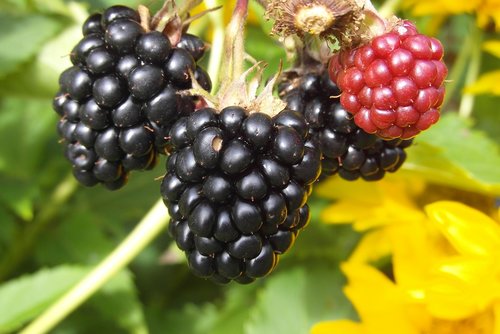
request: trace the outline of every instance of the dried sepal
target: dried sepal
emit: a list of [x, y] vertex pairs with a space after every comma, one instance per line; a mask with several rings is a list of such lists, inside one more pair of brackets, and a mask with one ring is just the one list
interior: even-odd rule
[[359, 23], [363, 16], [363, 6], [355, 0], [272, 0], [268, 2], [266, 10], [266, 17], [275, 21], [272, 33], [284, 37], [294, 34], [302, 38], [306, 35], [311, 35], [332, 41], [336, 39], [342, 44], [354, 45], [359, 28]]
[[[201, 0], [186, 0], [181, 7], [177, 6], [174, 0], [165, 0], [165, 1], [161, 8], [150, 20], [150, 28], [163, 33], [170, 41], [172, 45], [176, 45], [179, 42], [182, 35], [186, 31], [189, 24], [194, 18], [189, 18], [189, 11], [191, 10], [202, 2]], [[202, 15], [206, 14], [209, 11], [205, 11]], [[203, 15], [195, 17], [198, 18]]]
[[181, 92], [182, 95], [197, 96], [204, 99], [206, 106], [213, 108], [220, 111], [229, 106], [239, 106], [245, 109], [249, 114], [259, 112], [274, 116], [286, 108], [286, 103], [273, 95], [274, 87], [281, 73], [281, 65], [277, 74], [269, 80], [260, 93], [258, 92], [262, 82], [262, 78], [266, 65], [262, 62], [258, 62], [252, 66], [237, 78], [221, 87], [215, 96], [203, 89], [191, 74], [193, 88]]

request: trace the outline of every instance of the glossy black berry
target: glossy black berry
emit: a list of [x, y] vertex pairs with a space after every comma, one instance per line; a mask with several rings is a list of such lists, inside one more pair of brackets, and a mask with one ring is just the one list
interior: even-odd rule
[[142, 35], [138, 40], [135, 48], [136, 53], [140, 59], [147, 63], [156, 64], [161, 64], [167, 59], [170, 54], [171, 49], [171, 45], [169, 39], [164, 37], [164, 35], [157, 31], [153, 31]]
[[87, 69], [94, 75], [100, 75], [110, 73], [114, 70], [116, 64], [116, 60], [114, 56], [108, 51], [104, 48], [96, 48], [90, 52], [86, 60]]
[[[369, 181], [374, 181], [382, 179], [386, 172], [395, 172], [403, 163], [406, 157], [404, 149], [412, 144], [412, 140], [385, 141], [372, 134], [368, 134], [356, 126], [351, 115], [345, 111], [339, 101], [340, 91], [330, 79], [326, 70], [318, 73], [313, 71], [302, 76], [294, 75], [294, 80], [284, 81], [279, 85], [280, 95], [287, 104], [289, 108], [303, 115], [309, 126], [310, 137], [319, 146], [322, 157], [320, 168], [317, 164], [318, 161], [313, 152], [306, 149], [304, 161], [294, 167], [294, 177], [307, 185], [320, 171], [320, 180], [336, 174], [347, 180], [355, 180], [359, 178]], [[279, 122], [285, 124], [292, 124], [290, 114]]]
[[119, 128], [126, 128], [131, 127], [138, 124], [142, 124], [143, 117], [142, 110], [142, 106], [140, 102], [136, 101], [133, 97], [129, 96], [127, 100], [124, 101], [119, 105], [111, 111], [111, 117], [114, 125]]
[[[204, 277], [210, 272], [209, 278], [219, 284], [233, 280], [245, 284], [270, 273], [276, 266], [279, 256], [291, 247], [297, 235], [309, 222], [309, 211], [306, 201], [311, 192], [311, 185], [321, 172], [320, 152], [309, 135], [307, 125], [300, 113], [286, 110], [274, 117], [261, 113], [248, 113], [243, 107], [231, 106], [220, 111], [204, 108], [178, 120], [170, 129], [172, 153], [161, 188], [162, 197], [172, 218], [169, 229], [178, 246], [187, 254], [188, 260], [196, 254], [195, 262], [200, 268], [190, 265], [196, 275]], [[183, 235], [192, 235], [194, 242], [180, 242], [178, 226], [183, 226]], [[206, 271], [202, 272], [201, 256], [212, 258], [215, 262], [205, 260]]]
[[102, 15], [98, 13], [97, 13], [90, 15], [85, 21], [82, 27], [82, 31], [83, 35], [88, 35], [94, 33], [100, 33], [102, 32], [102, 28], [101, 23]]
[[128, 7], [120, 5], [116, 5], [108, 8], [104, 10], [101, 20], [101, 25], [106, 28], [111, 22], [116, 21], [120, 19], [129, 19], [138, 22], [140, 21], [140, 17], [136, 11]]
[[127, 97], [127, 93], [126, 88], [123, 82], [117, 77], [113, 75], [109, 75], [100, 78], [95, 81], [93, 85], [93, 95], [96, 103], [100, 106], [104, 108], [112, 108], [116, 106]]
[[122, 55], [132, 53], [134, 49], [136, 41], [144, 31], [138, 22], [126, 19], [119, 19], [111, 22], [106, 30], [105, 37], [106, 44], [115, 52]]
[[91, 99], [84, 104], [80, 106], [79, 111], [79, 117], [82, 123], [92, 129], [97, 130], [102, 130], [108, 127], [109, 123], [109, 110], [102, 108], [97, 104], [95, 100]]
[[202, 58], [205, 52], [206, 48], [206, 44], [201, 39], [194, 35], [190, 34], [183, 34], [176, 47], [184, 49], [190, 53], [193, 58], [197, 61]]
[[143, 65], [137, 67], [131, 71], [129, 75], [128, 82], [130, 92], [133, 97], [140, 100], [148, 100], [160, 91], [163, 87], [165, 83], [165, 77], [163, 71], [159, 67], [152, 65]]
[[119, 141], [121, 149], [127, 153], [137, 157], [142, 156], [146, 154], [152, 150], [153, 146], [154, 136], [151, 131], [146, 128], [142, 125], [139, 125], [134, 127], [128, 128], [121, 131], [119, 137]]
[[118, 161], [124, 156], [124, 152], [121, 148], [119, 142], [119, 132], [114, 128], [108, 128], [108, 129], [98, 134], [94, 146], [94, 148], [97, 154], [107, 160], [112, 161]]
[[[181, 94], [180, 90], [192, 88], [192, 74], [205, 89], [211, 90], [211, 82], [207, 72], [195, 63], [203, 56], [206, 47], [204, 42], [197, 37], [180, 31], [180, 42], [172, 46], [169, 37], [155, 30], [145, 31], [138, 11], [128, 7], [119, 5], [106, 8], [102, 14], [96, 13], [89, 16], [82, 25], [82, 39], [71, 49], [70, 58], [73, 66], [65, 70], [59, 77], [59, 89], [53, 101], [53, 108], [60, 118], [57, 130], [65, 146], [65, 155], [73, 165], [74, 175], [85, 187], [100, 183], [110, 190], [121, 188], [128, 179], [128, 173], [133, 170], [151, 170], [158, 160], [158, 153], [169, 154], [170, 129], [177, 120], [192, 113], [200, 98]], [[90, 160], [111, 162], [120, 172], [118, 177], [110, 177], [110, 164], [105, 164], [100, 167], [89, 162]], [[184, 178], [189, 174], [198, 175], [195, 160], [191, 159], [184, 169]]]
[[176, 86], [182, 89], [188, 88], [191, 84], [191, 78], [190, 73], [194, 73], [196, 67], [196, 63], [192, 55], [188, 51], [183, 49], [178, 48], [173, 50], [169, 58], [164, 67], [165, 72], [170, 81]]

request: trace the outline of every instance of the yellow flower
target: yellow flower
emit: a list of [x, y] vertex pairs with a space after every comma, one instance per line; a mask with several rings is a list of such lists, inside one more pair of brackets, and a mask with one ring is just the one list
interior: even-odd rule
[[465, 1], [449, 0], [409, 0], [404, 3], [406, 7], [413, 7], [413, 14], [417, 16], [426, 15], [452, 15], [464, 13], [476, 14], [478, 26], [485, 28], [492, 20], [495, 24], [497, 30], [500, 30], [500, 0], [469, 0]]
[[363, 232], [368, 231], [361, 240], [351, 256], [352, 261], [368, 262], [375, 261], [389, 254], [391, 250], [388, 231], [391, 224], [407, 223], [411, 221], [420, 222], [426, 215], [418, 208], [415, 198], [422, 194], [425, 188], [425, 182], [415, 177], [410, 178], [400, 177], [396, 175], [387, 175], [384, 179], [378, 182], [353, 181], [346, 181], [339, 178], [332, 178], [318, 186], [315, 194], [337, 201], [322, 211], [320, 219], [323, 223], [332, 224], [339, 224], [352, 223], [355, 230]]
[[341, 267], [349, 281], [345, 289], [346, 294], [358, 311], [361, 323], [346, 320], [322, 322], [315, 325], [312, 330], [312, 334], [376, 334], [380, 333], [399, 334], [500, 334], [500, 225], [490, 217], [459, 202], [441, 201], [425, 206], [426, 218], [419, 222], [413, 221], [403, 224], [395, 224], [383, 227], [392, 250], [394, 282], [366, 263], [350, 260]]

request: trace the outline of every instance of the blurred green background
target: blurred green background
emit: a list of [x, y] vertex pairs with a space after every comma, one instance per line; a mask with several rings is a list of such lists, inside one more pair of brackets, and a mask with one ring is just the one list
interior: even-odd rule
[[[118, 3], [114, 0], [75, 2], [59, 0], [1, 0], [0, 5], [0, 333], [14, 332], [37, 315], [66, 291], [119, 244], [159, 197], [159, 178], [164, 174], [164, 160], [150, 173], [133, 173], [127, 186], [116, 193], [100, 187], [91, 188], [75, 187], [56, 132], [57, 115], [50, 108], [60, 72], [70, 65], [68, 53], [81, 37], [80, 25], [88, 14]], [[360, 236], [349, 225], [333, 226], [320, 223], [320, 212], [333, 201], [315, 194], [310, 203], [314, 219], [272, 275], [247, 286], [234, 285], [218, 286], [193, 276], [180, 256], [173, 249], [166, 231], [135, 259], [131, 265], [55, 329], [53, 333], [247, 333], [307, 333], [312, 324], [320, 320], [357, 317], [342, 291], [344, 280], [337, 265], [351, 253]], [[419, 139], [409, 152], [409, 159], [402, 173], [406, 176], [425, 180], [429, 185], [450, 191], [453, 195], [467, 191], [493, 198], [500, 193], [500, 114], [498, 97], [487, 95], [476, 97], [472, 118], [459, 117], [454, 111], [459, 108], [468, 62], [456, 65], [464, 48], [464, 40], [476, 30], [474, 18], [468, 15], [458, 15], [439, 22], [432, 16], [419, 17], [417, 23], [423, 31], [441, 37], [447, 51], [446, 60], [454, 76], [442, 121]], [[246, 45], [251, 56], [270, 62], [267, 74], [275, 72], [284, 53], [278, 43], [268, 36], [269, 23], [263, 20], [260, 8], [252, 2], [253, 17], [247, 31]], [[498, 68], [498, 59], [482, 51], [481, 73]], [[202, 19], [192, 27], [210, 40], [209, 21]], [[496, 36], [493, 31], [481, 31], [483, 39]], [[471, 48], [480, 48], [481, 40], [470, 39]], [[162, 3], [149, 1], [142, 3], [157, 9]], [[124, 0], [120, 4], [136, 6], [140, 1]], [[341, 190], [330, 189], [336, 198], [342, 196]], [[411, 12], [403, 11], [405, 17], [411, 17]]]

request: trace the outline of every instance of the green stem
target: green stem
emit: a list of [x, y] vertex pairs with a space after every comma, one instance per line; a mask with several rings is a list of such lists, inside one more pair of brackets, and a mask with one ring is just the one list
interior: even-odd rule
[[159, 200], [150, 210], [136, 227], [119, 246], [68, 292], [53, 304], [23, 330], [20, 334], [42, 334], [50, 331], [67, 316], [89, 298], [128, 264], [157, 236], [162, 232], [167, 225], [169, 218], [168, 214], [162, 200]]
[[[461, 82], [461, 79], [468, 66], [472, 51], [472, 48], [474, 44], [474, 38], [473, 34], [468, 34], [462, 42], [463, 44], [451, 70], [448, 75], [446, 81], [446, 92], [444, 100], [441, 109], [446, 111], [446, 108], [451, 99], [454, 95], [459, 87], [459, 83]], [[469, 24], [470, 25], [475, 23], [471, 21]]]
[[[471, 35], [473, 43], [471, 50], [471, 58], [466, 75], [464, 87], [468, 86], [476, 81], [480, 72], [482, 56], [481, 46], [482, 42], [482, 34], [481, 30], [474, 25], [473, 32]], [[460, 104], [459, 111], [459, 116], [463, 118], [469, 118], [471, 115], [473, 110], [475, 98], [475, 94], [463, 94]]]
[[0, 263], [0, 281], [4, 280], [15, 270], [22, 264], [31, 251], [40, 234], [52, 223], [60, 211], [61, 206], [72, 196], [78, 187], [78, 184], [71, 173], [59, 184], [50, 197], [41, 211], [19, 236], [13, 243], [13, 245], [5, 255]]
[[[208, 65], [208, 72], [211, 79], [213, 83], [212, 92], [216, 92], [219, 85], [219, 76], [220, 68], [224, 52], [224, 46], [225, 32], [224, 25], [223, 8], [215, 11], [208, 14], [213, 27], [213, 31], [212, 42], [210, 52], [210, 57]], [[205, 0], [205, 3], [208, 8], [214, 8], [220, 5], [223, 5], [223, 3], [217, 0]]]

